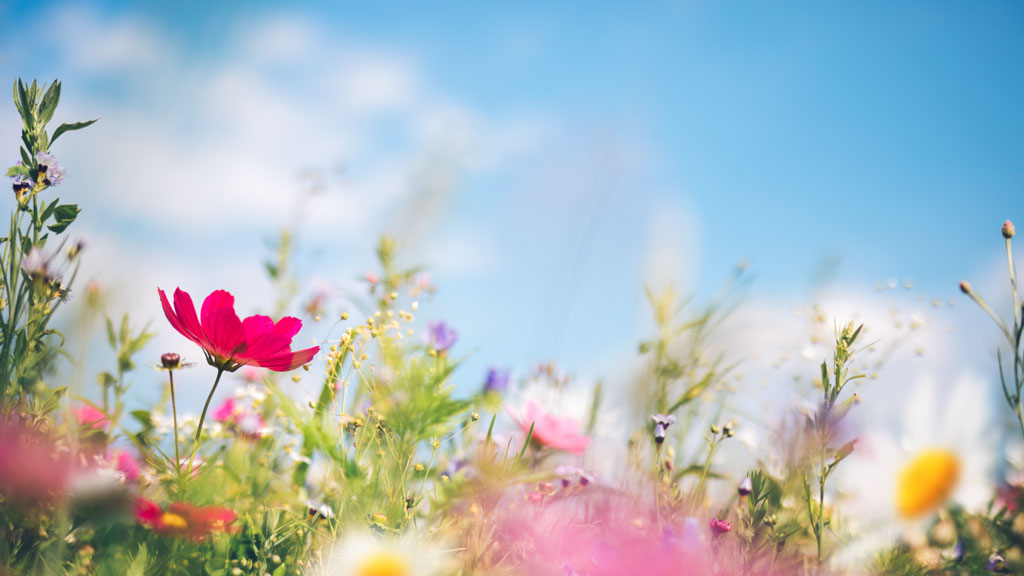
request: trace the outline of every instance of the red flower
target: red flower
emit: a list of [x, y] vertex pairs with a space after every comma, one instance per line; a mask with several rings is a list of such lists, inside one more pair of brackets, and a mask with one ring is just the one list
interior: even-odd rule
[[232, 372], [244, 365], [258, 366], [277, 371], [289, 371], [309, 362], [320, 351], [318, 346], [294, 352], [290, 349], [292, 339], [301, 327], [301, 321], [292, 317], [285, 317], [276, 323], [266, 316], [256, 315], [240, 320], [234, 309], [234, 297], [224, 290], [214, 291], [204, 300], [200, 317], [196, 315], [195, 307], [189, 294], [179, 289], [175, 290], [173, 311], [164, 291], [157, 288], [166, 317], [174, 328], [185, 337], [202, 347], [208, 361], [213, 367]]
[[140, 497], [136, 503], [136, 517], [139, 523], [160, 534], [172, 536], [187, 536], [194, 539], [200, 539], [213, 532], [228, 532], [237, 515], [230, 509], [216, 506], [199, 507], [183, 502], [171, 503], [167, 510], [162, 510], [158, 504]]

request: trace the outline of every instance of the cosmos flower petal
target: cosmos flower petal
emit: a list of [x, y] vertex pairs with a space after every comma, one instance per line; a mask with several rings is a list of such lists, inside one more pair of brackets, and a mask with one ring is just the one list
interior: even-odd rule
[[288, 371], [293, 370], [311, 361], [319, 351], [319, 346], [314, 347], [294, 352], [288, 351], [275, 356], [260, 358], [253, 361], [253, 365], [262, 367], [277, 371]]
[[160, 297], [162, 306], [166, 317], [171, 324], [179, 333], [200, 346], [204, 346], [205, 344], [197, 319], [194, 325], [186, 324], [177, 310], [187, 307], [193, 310], [192, 317], [196, 316], [190, 299], [187, 294], [182, 292], [183, 298], [179, 296], [180, 289], [175, 291], [175, 306], [173, 310], [163, 290], [158, 288], [158, 293]]
[[246, 347], [246, 340], [241, 321], [232, 308], [216, 308], [211, 310], [207, 318], [209, 323], [204, 325], [204, 330], [211, 345], [216, 355], [225, 358], [233, 357], [240, 352], [244, 352]]
[[204, 299], [201, 312], [201, 319], [203, 327], [207, 327], [212, 321], [211, 316], [215, 310], [222, 308], [234, 309], [234, 299], [232, 295], [226, 291], [222, 290], [216, 290]]

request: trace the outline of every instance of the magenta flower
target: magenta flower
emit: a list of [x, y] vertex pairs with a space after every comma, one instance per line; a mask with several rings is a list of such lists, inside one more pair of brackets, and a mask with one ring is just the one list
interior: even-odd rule
[[234, 398], [229, 397], [210, 415], [214, 420], [220, 422], [241, 436], [252, 438], [262, 437], [266, 428], [263, 420], [258, 414], [247, 409], [236, 402]]
[[713, 539], [716, 539], [731, 530], [731, 523], [723, 519], [713, 518], [709, 520], [709, 526], [712, 532]]
[[225, 290], [216, 290], [205, 299], [199, 317], [189, 294], [179, 289], [175, 289], [173, 310], [163, 290], [157, 288], [166, 317], [174, 328], [185, 337], [202, 347], [209, 364], [221, 370], [232, 372], [245, 365], [264, 367], [276, 371], [289, 371], [309, 362], [320, 351], [318, 346], [293, 352], [290, 347], [292, 339], [301, 327], [301, 320], [291, 317], [284, 317], [275, 324], [268, 316], [256, 315], [240, 320], [234, 309], [234, 297]]
[[528, 432], [533, 426], [532, 440], [553, 449], [579, 454], [585, 451], [590, 441], [589, 437], [579, 433], [580, 425], [575, 419], [566, 417], [556, 417], [547, 413], [533, 401], [528, 401], [523, 412], [520, 415], [509, 409], [510, 414], [524, 432]]
[[105, 429], [109, 422], [109, 419], [106, 414], [90, 404], [84, 404], [79, 407], [72, 410], [74, 416], [80, 426], [98, 430]]

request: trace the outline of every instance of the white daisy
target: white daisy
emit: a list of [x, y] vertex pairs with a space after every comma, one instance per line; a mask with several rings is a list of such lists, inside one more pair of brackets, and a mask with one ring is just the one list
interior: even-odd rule
[[981, 511], [995, 492], [993, 486], [997, 436], [992, 429], [988, 391], [984, 382], [972, 376], [962, 376], [948, 392], [945, 404], [940, 411], [939, 389], [930, 379], [922, 378], [916, 383], [903, 408], [902, 435], [898, 438], [879, 429], [873, 429], [862, 436], [854, 453], [836, 472], [836, 481], [842, 494], [849, 497], [840, 505], [852, 533], [861, 534], [861, 543], [850, 546], [845, 556], [869, 554], [891, 543], [911, 529], [933, 520], [937, 511], [946, 504], [955, 503], [970, 511]]
[[336, 545], [316, 574], [324, 576], [437, 576], [450, 573], [451, 565], [450, 555], [435, 545], [415, 536], [396, 538], [376, 537], [366, 533], [349, 535]]

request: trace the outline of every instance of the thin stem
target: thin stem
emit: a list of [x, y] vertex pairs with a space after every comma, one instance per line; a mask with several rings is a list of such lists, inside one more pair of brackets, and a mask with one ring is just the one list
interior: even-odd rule
[[817, 557], [819, 569], [823, 561], [823, 524], [824, 504], [825, 478], [825, 448], [823, 443], [823, 448], [821, 452], [821, 460], [819, 476], [819, 505], [816, 524], [817, 523], [816, 535], [817, 543]]
[[1012, 255], [1011, 239], [1007, 238], [1006, 241], [1006, 247], [1007, 259], [1012, 291], [1013, 301], [1012, 299], [1014, 318], [1014, 327], [1019, 326], [1020, 320], [1020, 312], [1018, 306], [1017, 279], [1016, 271]]
[[175, 469], [179, 477], [180, 475], [180, 454], [178, 432], [178, 425], [176, 413], [176, 402], [173, 378], [173, 370], [169, 370], [170, 390], [172, 405], [173, 422], [174, 430], [175, 454]]
[[201, 434], [205, 420], [206, 415], [213, 396], [218, 385], [224, 370], [223, 368], [218, 368], [218, 372], [215, 381], [206, 401], [203, 408], [198, 425], [197, 430], [188, 468], [188, 475], [191, 476], [195, 455], [199, 445]]
[[694, 492], [693, 510], [697, 511], [697, 499], [701, 497], [703, 492], [703, 488], [708, 471], [709, 471], [711, 462], [718, 443], [713, 437], [710, 443], [707, 457], [703, 467], [702, 472]]

